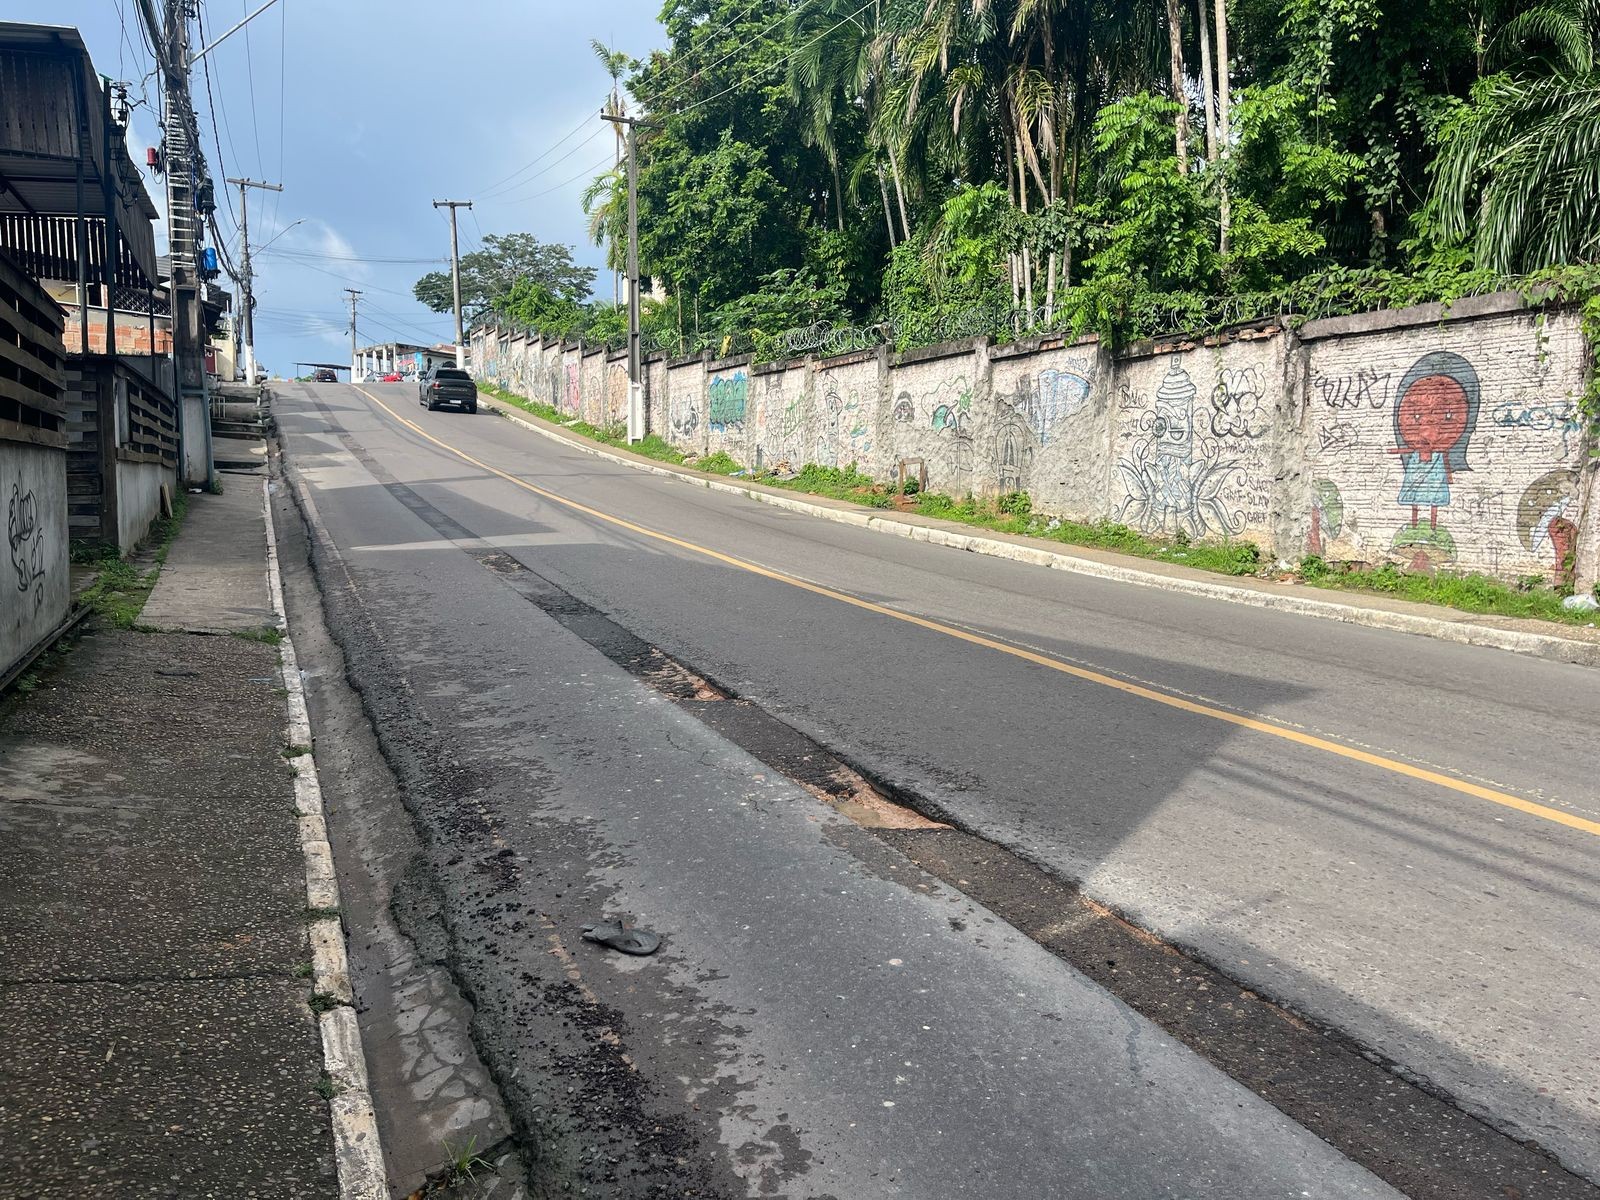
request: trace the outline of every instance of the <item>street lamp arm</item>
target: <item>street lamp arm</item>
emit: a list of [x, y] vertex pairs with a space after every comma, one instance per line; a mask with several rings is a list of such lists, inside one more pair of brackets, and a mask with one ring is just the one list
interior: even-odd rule
[[210, 43], [189, 57], [185, 65], [191, 68], [204, 56], [234, 33], [274, 4], [278, 0], [267, 0], [261, 6], [221, 34]]

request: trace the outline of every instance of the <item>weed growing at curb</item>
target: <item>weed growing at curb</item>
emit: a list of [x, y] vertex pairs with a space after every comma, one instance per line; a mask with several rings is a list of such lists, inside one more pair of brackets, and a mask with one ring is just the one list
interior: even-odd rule
[[287, 759], [292, 759], [308, 755], [312, 753], [312, 747], [301, 744], [295, 743], [287, 746], [281, 751], [282, 756]]
[[324, 1099], [330, 1101], [344, 1090], [331, 1076], [327, 1071], [323, 1070], [313, 1089]]
[[326, 993], [313, 991], [306, 1002], [313, 1012], [320, 1014], [340, 1006], [342, 1002], [335, 996]]
[[304, 911], [304, 918], [308, 923], [324, 919], [339, 919], [341, 915], [340, 909], [336, 907], [314, 907], [308, 906]]
[[[1170, 539], [1154, 537], [1115, 521], [1082, 522], [1036, 513], [1026, 492], [1010, 492], [991, 499], [919, 491], [909, 479], [904, 494], [917, 514], [1001, 533], [1103, 550], [1229, 576], [1297, 582], [1329, 590], [1375, 594], [1477, 614], [1541, 620], [1566, 625], [1594, 624], [1594, 613], [1562, 609], [1564, 594], [1536, 579], [1522, 581], [1528, 586], [1509, 585], [1480, 574], [1406, 572], [1393, 565], [1332, 564], [1308, 555], [1295, 570], [1266, 561], [1256, 543], [1244, 540], [1195, 542], [1182, 532]], [[746, 477], [751, 483], [882, 509], [896, 508], [896, 489], [858, 471], [855, 462], [841, 468], [807, 464], [788, 478], [747, 470], [723, 450], [694, 460], [652, 435], [643, 442], [630, 445], [615, 433], [572, 420], [556, 408], [520, 397], [496, 385], [479, 385], [482, 392], [582, 436], [628, 452], [713, 475]], [[653, 439], [659, 445], [643, 448]]]
[[309, 961], [302, 961], [295, 964], [293, 968], [293, 975], [298, 978], [309, 978], [313, 972], [313, 964]]
[[476, 1153], [476, 1135], [468, 1140], [465, 1146], [458, 1149], [452, 1146], [448, 1139], [442, 1141], [442, 1148], [446, 1161], [446, 1186], [473, 1182], [477, 1170], [492, 1170], [492, 1163]]
[[285, 636], [283, 630], [275, 627], [261, 627], [259, 628], [233, 631], [233, 636], [242, 639], [275, 646], [280, 644]]

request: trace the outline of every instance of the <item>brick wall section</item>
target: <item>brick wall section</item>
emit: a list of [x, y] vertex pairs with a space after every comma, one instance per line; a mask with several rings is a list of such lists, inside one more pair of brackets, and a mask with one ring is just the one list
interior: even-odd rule
[[[1586, 589], [1600, 570], [1600, 492], [1594, 436], [1577, 413], [1589, 358], [1574, 310], [1528, 308], [1514, 295], [1497, 295], [1458, 303], [1311, 322], [1297, 331], [1266, 324], [1207, 339], [1174, 339], [1134, 346], [1115, 357], [1091, 339], [1073, 345], [1054, 338], [996, 347], [984, 339], [893, 354], [887, 348], [773, 364], [736, 360], [649, 360], [646, 373], [647, 428], [691, 454], [724, 451], [745, 465], [850, 466], [888, 482], [903, 459], [922, 460], [932, 489], [954, 495], [1029, 492], [1037, 512], [1084, 520], [1114, 520], [1157, 535], [1253, 541], [1266, 554], [1291, 563], [1310, 552], [1334, 560], [1556, 581], [1565, 569]], [[617, 410], [619, 392], [604, 355], [531, 339], [498, 339], [479, 330], [473, 359], [490, 379], [589, 419]]]

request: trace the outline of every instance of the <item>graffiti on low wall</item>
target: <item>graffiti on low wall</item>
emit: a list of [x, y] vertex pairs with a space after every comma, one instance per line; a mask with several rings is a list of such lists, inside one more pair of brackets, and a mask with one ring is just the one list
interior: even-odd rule
[[[900, 459], [922, 459], [932, 489], [956, 495], [1027, 491], [1037, 512], [1083, 520], [1118, 519], [1154, 535], [1248, 539], [1279, 559], [1313, 553], [1330, 559], [1427, 571], [1446, 569], [1586, 585], [1600, 560], [1600, 514], [1593, 513], [1594, 473], [1585, 469], [1594, 439], [1578, 407], [1587, 355], [1575, 312], [1496, 311], [1429, 322], [1381, 315], [1327, 333], [1262, 331], [1166, 353], [1119, 357], [1089, 342], [1024, 352], [958, 348], [887, 367], [879, 356], [813, 360], [776, 369], [707, 371], [699, 361], [649, 366], [650, 427], [688, 451], [724, 450], [747, 466], [847, 466], [888, 481]], [[478, 359], [503, 380], [521, 377], [568, 413], [617, 409], [617, 374], [580, 368], [577, 353], [513, 339]]]
[[1305, 551], [1374, 565], [1385, 561], [1412, 570], [1479, 571], [1504, 578], [1537, 576], [1553, 583], [1571, 583], [1577, 549], [1583, 433], [1575, 399], [1583, 384], [1582, 344], [1575, 317], [1555, 313], [1541, 331], [1527, 314], [1504, 314], [1447, 328], [1410, 329], [1391, 336], [1349, 336], [1313, 345], [1305, 457], [1313, 464], [1315, 493], [1305, 527]]
[[713, 433], [725, 433], [742, 428], [746, 417], [749, 397], [749, 380], [746, 372], [738, 371], [729, 375], [713, 377], [709, 384], [708, 421]]

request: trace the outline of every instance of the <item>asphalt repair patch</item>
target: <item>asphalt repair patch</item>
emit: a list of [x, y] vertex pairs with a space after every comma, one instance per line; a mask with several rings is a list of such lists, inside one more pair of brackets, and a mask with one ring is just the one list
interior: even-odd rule
[[1414, 1200], [1600, 1200], [1600, 1188], [1571, 1173], [1536, 1144], [1518, 1141], [1456, 1106], [1449, 1097], [1334, 1030], [1321, 1028], [1242, 985], [1194, 955], [1132, 924], [1065, 881], [996, 843], [959, 828], [929, 799], [872, 777], [756, 704], [680, 662], [504, 551], [499, 551], [400, 482], [344, 431], [338, 433], [345, 446], [401, 504], [520, 595], [605, 656], [744, 751], [840, 811], [917, 867], [968, 896], [1070, 965], [1297, 1122]]

